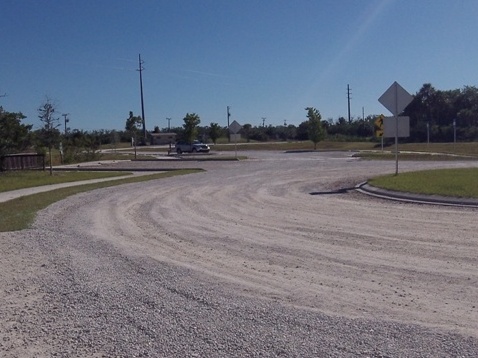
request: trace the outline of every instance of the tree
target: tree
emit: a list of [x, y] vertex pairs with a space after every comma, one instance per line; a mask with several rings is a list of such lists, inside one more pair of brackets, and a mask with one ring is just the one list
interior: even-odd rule
[[247, 123], [242, 126], [241, 133], [245, 136], [246, 140], [249, 144], [250, 141], [250, 138], [252, 130], [252, 125], [248, 123]]
[[[64, 163], [68, 163], [95, 160], [99, 158], [99, 150], [102, 140], [102, 136], [105, 135], [104, 131], [95, 131], [89, 132], [75, 129], [71, 131], [66, 139], [64, 147], [64, 155], [63, 159]], [[113, 141], [109, 137], [108, 141]], [[111, 133], [107, 136], [110, 137]]]
[[300, 123], [297, 129], [296, 135], [296, 139], [300, 141], [304, 141], [309, 139], [308, 136], [308, 127], [309, 123], [308, 121], [304, 121]]
[[220, 126], [216, 123], [211, 123], [210, 126], [209, 131], [209, 135], [214, 144], [216, 144], [216, 142], [220, 135], [221, 130]]
[[457, 117], [460, 121], [457, 121], [469, 126], [478, 126], [478, 89], [473, 86], [465, 86], [457, 98], [456, 103]]
[[129, 112], [129, 116], [126, 120], [126, 122], [125, 129], [130, 132], [136, 132], [138, 131], [138, 127], [142, 124], [142, 120], [140, 116], [134, 116], [132, 111]]
[[430, 83], [425, 83], [422, 87], [415, 95], [413, 101], [405, 108], [404, 115], [410, 116], [410, 141], [426, 141], [428, 132], [433, 141], [450, 141], [453, 137], [453, 121], [456, 120], [457, 130], [458, 136], [463, 140], [476, 140], [476, 136], [478, 125], [478, 88], [471, 86], [466, 86], [462, 89], [448, 90], [444, 91], [435, 89]]
[[16, 153], [24, 150], [31, 145], [31, 131], [32, 125], [27, 125], [21, 124], [21, 120], [26, 118], [21, 112], [17, 113], [12, 113], [4, 111], [0, 105], [0, 157], [7, 154]]
[[136, 147], [136, 142], [137, 134], [139, 130], [139, 126], [141, 126], [143, 122], [141, 116], [134, 116], [133, 112], [131, 111], [129, 112], [129, 116], [126, 120], [126, 124], [125, 127], [126, 131], [130, 134], [133, 139], [135, 147]]
[[325, 132], [322, 126], [320, 112], [316, 109], [312, 107], [308, 107], [304, 110], [307, 110], [308, 124], [308, 135], [309, 139], [314, 143], [314, 150], [318, 149], [317, 148], [317, 143], [324, 138]]
[[52, 175], [52, 148], [60, 142], [60, 131], [57, 129], [60, 125], [59, 118], [53, 116], [55, 110], [54, 106], [48, 97], [45, 102], [38, 109], [38, 116], [40, 120], [43, 124], [43, 126], [38, 133], [38, 137], [41, 145], [47, 147], [49, 151], [50, 175]]
[[183, 119], [184, 123], [183, 126], [184, 130], [183, 134], [183, 138], [187, 143], [191, 143], [197, 138], [198, 132], [198, 126], [200, 123], [200, 118], [197, 114], [193, 113], [189, 114], [188, 112], [185, 117]]

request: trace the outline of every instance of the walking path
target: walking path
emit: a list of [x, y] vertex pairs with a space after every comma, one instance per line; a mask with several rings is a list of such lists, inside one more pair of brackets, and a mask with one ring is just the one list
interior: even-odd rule
[[[54, 190], [67, 187], [76, 186], [101, 182], [108, 181], [118, 180], [127, 178], [131, 178], [131, 174], [127, 175], [114, 177], [95, 179], [85, 180], [79, 181], [69, 182], [57, 184], [44, 185], [40, 186], [9, 191], [4, 192], [0, 192], [0, 203], [15, 199], [20, 197]], [[151, 175], [153, 172], [133, 172], [133, 175], [137, 176], [140, 175]]]

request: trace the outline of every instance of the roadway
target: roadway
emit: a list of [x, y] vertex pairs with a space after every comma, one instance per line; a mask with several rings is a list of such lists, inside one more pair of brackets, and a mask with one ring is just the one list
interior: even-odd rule
[[[46, 299], [41, 295], [29, 306], [32, 298], [7, 290], [1, 295], [9, 304], [0, 311], [0, 318], [10, 323], [12, 305], [30, 307], [22, 317], [27, 327], [16, 339], [31, 339], [34, 348], [46, 355], [68, 349], [94, 354], [133, 356], [139, 352], [153, 356], [335, 356], [339, 357], [366, 356], [474, 356], [478, 348], [478, 261], [476, 209], [397, 202], [366, 196], [354, 190], [356, 184], [376, 175], [395, 172], [394, 163], [386, 161], [365, 161], [352, 158], [350, 153], [313, 153], [247, 152], [249, 160], [228, 162], [200, 162], [205, 172], [97, 190], [76, 195], [51, 206], [40, 213], [33, 228], [24, 232], [1, 234], [1, 250], [5, 253], [3, 285], [9, 288], [20, 274], [28, 278], [21, 283], [38, 294], [48, 287]], [[464, 167], [477, 164], [467, 162], [402, 162], [400, 171], [444, 167]], [[71, 330], [84, 332], [93, 342], [74, 340]], [[38, 322], [55, 322], [46, 333], [37, 328]], [[149, 162], [140, 165], [174, 166], [179, 164]], [[12, 344], [12, 350], [22, 353], [21, 345]], [[140, 163], [128, 163], [128, 171]], [[22, 242], [24, 251], [14, 249]], [[12, 269], [20, 261], [24, 267]]]

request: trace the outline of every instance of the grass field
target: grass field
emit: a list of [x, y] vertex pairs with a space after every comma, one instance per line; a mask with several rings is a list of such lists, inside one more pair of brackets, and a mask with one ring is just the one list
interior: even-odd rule
[[[478, 160], [478, 157], [467, 156], [446, 154], [441, 153], [419, 152], [400, 152], [398, 157], [400, 161], [401, 160], [410, 161], [410, 160], [417, 161], [443, 161], [466, 160]], [[377, 152], [361, 152], [354, 154], [354, 157], [359, 157], [363, 159], [378, 160], [395, 160], [395, 153], [388, 152]]]
[[[248, 150], [269, 150], [292, 151], [310, 151], [314, 150], [314, 144], [310, 141], [299, 141], [295, 142], [256, 142], [244, 143], [246, 142], [237, 143], [237, 151]], [[376, 143], [368, 142], [343, 142], [325, 141], [323, 142], [319, 142], [317, 146], [317, 150], [327, 151], [334, 150], [343, 150], [347, 151], [354, 150], [374, 150]], [[236, 147], [235, 143], [228, 144], [219, 144], [210, 146], [212, 151], [235, 151]]]
[[443, 169], [401, 173], [399, 176], [391, 175], [377, 177], [369, 180], [368, 183], [374, 186], [382, 188], [396, 191], [434, 195], [473, 198], [478, 198], [478, 168], [466, 168], [464, 169]]
[[[478, 142], [473, 142], [459, 143], [411, 143], [399, 144], [399, 151], [404, 152], [409, 151], [425, 153], [439, 153], [449, 155], [451, 154], [478, 158]], [[286, 142], [282, 141], [272, 142], [247, 142], [243, 140], [237, 143], [237, 151], [250, 150], [272, 150], [289, 151], [314, 150], [314, 144], [310, 141], [302, 141]], [[368, 141], [358, 142], [334, 141], [326, 140], [318, 143], [317, 150], [322, 151], [340, 150], [353, 151], [370, 151], [381, 152], [381, 143]], [[135, 159], [134, 150], [129, 143], [121, 143], [114, 147], [105, 145], [101, 149], [111, 149], [106, 153], [98, 153], [98, 160], [128, 160]], [[137, 159], [150, 157], [150, 153], [167, 153], [168, 149], [166, 146], [159, 147], [141, 146], [137, 146]], [[210, 143], [211, 151], [235, 151], [236, 147], [235, 143], [228, 143], [226, 138], [221, 138], [218, 144], [214, 145]], [[384, 150], [384, 159], [388, 159], [390, 151], [394, 151], [394, 145], [387, 141]], [[59, 152], [53, 149], [53, 165], [61, 165]], [[421, 157], [421, 160], [426, 160], [426, 157]], [[377, 153], [374, 158], [379, 157]], [[439, 158], [435, 157], [432, 160]]]

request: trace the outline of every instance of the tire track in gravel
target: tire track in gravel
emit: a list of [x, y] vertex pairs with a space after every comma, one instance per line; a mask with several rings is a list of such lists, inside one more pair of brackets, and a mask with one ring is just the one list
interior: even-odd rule
[[[356, 194], [325, 194], [339, 188], [337, 182], [353, 182], [384, 172], [383, 163], [350, 161], [341, 154], [295, 154], [221, 165], [216, 169], [212, 163], [207, 172], [102, 190], [84, 195], [90, 198], [88, 205], [82, 204], [75, 215], [62, 214], [65, 225], [73, 232], [87, 232], [92, 239], [110, 242], [128, 255], [140, 255], [192, 269], [219, 281], [238, 294], [259, 297], [336, 315], [392, 320], [459, 331], [478, 336], [478, 309], [475, 301], [478, 296], [478, 251], [476, 210], [395, 203], [366, 198]], [[403, 170], [422, 168], [424, 164], [406, 163]], [[324, 195], [309, 195], [316, 190]]]

